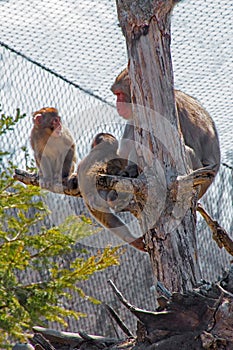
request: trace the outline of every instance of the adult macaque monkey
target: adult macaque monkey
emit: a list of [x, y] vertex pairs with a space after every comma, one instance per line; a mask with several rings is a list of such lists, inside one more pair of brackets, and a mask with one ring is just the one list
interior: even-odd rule
[[92, 143], [92, 148], [90, 152], [78, 165], [78, 180], [79, 188], [86, 206], [95, 219], [102, 225], [118, 236], [120, 238], [134, 247], [145, 252], [143, 238], [141, 237], [136, 240], [124, 222], [110, 210], [108, 202], [105, 199], [103, 193], [99, 192], [96, 187], [96, 176], [101, 173], [108, 173], [112, 175], [118, 175], [125, 163], [117, 154], [118, 146], [118, 142], [113, 135], [106, 133], [99, 133], [94, 139]]
[[61, 118], [58, 114], [58, 110], [51, 107], [45, 107], [33, 113], [33, 126], [30, 139], [36, 163], [39, 170], [40, 183], [42, 187], [48, 188], [51, 184], [61, 182], [63, 185], [67, 183], [69, 177], [75, 169], [76, 161], [76, 152], [74, 140], [69, 130], [63, 124], [62, 126]]
[[[220, 152], [218, 136], [214, 123], [210, 116], [197, 100], [190, 96], [178, 90], [174, 90], [175, 100], [177, 111], [186, 148], [191, 160], [193, 170], [208, 166], [212, 166], [215, 174], [216, 175], [219, 169], [220, 163]], [[119, 74], [111, 88], [111, 91], [117, 96], [117, 100], [116, 104], [119, 115], [129, 121], [132, 119], [132, 110], [131, 99], [130, 82], [127, 67]], [[127, 147], [127, 140], [134, 140], [134, 126], [127, 122], [119, 151], [119, 155], [125, 158], [129, 158], [132, 147]], [[199, 198], [201, 198], [213, 181], [213, 178], [200, 185]]]

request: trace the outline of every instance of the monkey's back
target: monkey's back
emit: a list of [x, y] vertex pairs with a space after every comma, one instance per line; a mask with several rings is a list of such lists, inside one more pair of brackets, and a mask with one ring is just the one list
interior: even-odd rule
[[218, 170], [220, 163], [220, 149], [218, 137], [215, 125], [212, 119], [208, 113], [198, 101], [194, 98], [178, 90], [175, 90], [175, 99], [182, 133], [184, 138], [185, 144], [193, 149], [200, 160], [203, 166], [207, 166], [211, 164], [216, 164], [216, 171]]
[[106, 173], [107, 169], [107, 163], [113, 159], [117, 158], [115, 150], [114, 151], [110, 145], [104, 143], [98, 145], [90, 151], [90, 153], [79, 163], [78, 168], [78, 179], [79, 187], [83, 197], [88, 197], [89, 194], [93, 194], [96, 190], [96, 176], [100, 173]]

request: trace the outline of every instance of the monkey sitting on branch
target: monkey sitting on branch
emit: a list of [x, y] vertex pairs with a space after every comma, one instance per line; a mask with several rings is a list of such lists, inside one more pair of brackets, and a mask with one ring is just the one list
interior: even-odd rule
[[39, 171], [40, 187], [50, 189], [51, 185], [58, 184], [66, 185], [72, 173], [74, 172], [76, 164], [76, 149], [74, 140], [68, 128], [62, 125], [61, 118], [58, 114], [58, 110], [51, 107], [45, 107], [33, 113], [33, 126], [30, 139], [32, 148], [34, 152], [35, 161]]
[[[39, 170], [40, 184], [36, 174], [31, 174], [23, 170], [15, 169], [15, 179], [27, 185], [41, 186], [56, 193], [63, 193], [62, 187], [54, 186], [50, 183], [57, 180], [59, 176], [63, 183], [66, 195], [78, 196], [83, 195], [87, 190], [85, 172], [79, 172], [79, 181], [84, 175], [84, 185], [82, 185], [82, 195], [80, 192], [76, 174], [70, 175], [74, 171], [76, 160], [75, 144], [69, 130], [63, 126], [55, 108], [43, 108], [33, 114], [34, 126], [31, 133], [31, 143]], [[208, 114], [195, 99], [175, 89], [175, 99], [182, 130], [186, 145], [193, 153], [197, 160], [193, 156], [193, 170], [198, 169], [186, 177], [192, 181], [194, 186], [200, 186], [199, 199], [203, 195], [213, 181], [220, 164], [220, 152], [217, 134], [212, 120]], [[97, 156], [97, 163], [107, 160], [108, 164], [105, 168], [105, 172], [114, 175], [122, 175], [122, 168], [125, 176], [135, 177], [132, 172], [124, 170], [131, 148], [127, 147], [127, 140], [134, 140], [134, 125], [126, 124], [123, 141], [117, 156], [118, 144], [116, 140], [112, 145], [108, 142], [108, 146], [104, 152], [106, 144], [101, 136], [94, 139], [90, 155], [81, 162], [79, 169], [90, 169], [91, 165], [96, 163], [95, 156]], [[145, 251], [142, 237], [135, 239], [125, 225], [109, 208], [109, 197], [111, 202], [110, 189], [99, 190], [99, 198], [105, 200], [104, 204], [105, 212], [99, 211], [95, 208], [90, 208], [92, 215], [103, 225], [136, 248]], [[112, 89], [117, 96], [117, 106], [119, 114], [128, 119], [132, 119], [132, 106], [126, 103], [131, 102], [129, 79], [127, 69], [117, 77]], [[137, 179], [132, 179], [131, 183], [140, 194], [143, 187], [143, 181], [138, 182]], [[102, 165], [98, 170], [94, 166], [95, 172], [86, 179], [91, 182], [97, 176], [102, 173]], [[214, 169], [206, 172], [198, 167], [211, 164]], [[104, 155], [108, 154], [108, 148], [113, 152], [112, 160]], [[134, 214], [133, 204], [127, 209]], [[85, 204], [89, 205], [87, 192]], [[208, 220], [214, 227], [215, 221]], [[229, 251], [228, 243], [223, 246]], [[201, 210], [197, 209], [206, 219]], [[184, 176], [182, 182], [186, 180]], [[191, 130], [188, 129], [191, 124]]]
[[[119, 157], [129, 160], [132, 147], [127, 145], [127, 139], [134, 141], [134, 125], [127, 124], [122, 143], [117, 156], [118, 141], [112, 136], [100, 135], [94, 140], [90, 154], [80, 163], [77, 176], [79, 189], [90, 212], [102, 225], [136, 248], [145, 251], [142, 237], [135, 239], [125, 224], [111, 210], [109, 200], [109, 189], [98, 191], [96, 187], [96, 177], [102, 173], [113, 175], [122, 175], [122, 170], [125, 166], [125, 160], [120, 165]], [[74, 142], [68, 130], [62, 126], [57, 110], [53, 108], [43, 108], [33, 114], [34, 118], [34, 125], [31, 136], [31, 142], [39, 172], [41, 186], [50, 189], [50, 183], [60, 179], [65, 184], [74, 169], [76, 159]], [[175, 90], [175, 100], [180, 124], [186, 147], [192, 161], [193, 170], [211, 166], [213, 176], [207, 176], [205, 181], [200, 184], [199, 199], [204, 194], [216, 175], [220, 164], [220, 155], [218, 137], [213, 121], [208, 114], [196, 100], [180, 91]], [[117, 95], [117, 112], [126, 119], [132, 119], [132, 109], [128, 71], [124, 70], [117, 78], [112, 87], [113, 93]], [[130, 171], [128, 177], [134, 177]], [[18, 173], [18, 178], [23, 177]], [[127, 169], [125, 172], [127, 177]]]
[[[204, 194], [213, 181], [219, 169], [220, 163], [220, 150], [218, 136], [213, 120], [208, 113], [200, 104], [196, 99], [178, 90], [174, 90], [175, 102], [181, 130], [184, 140], [186, 150], [191, 160], [192, 170], [196, 170], [201, 168], [208, 167], [212, 169], [214, 176], [205, 179], [207, 180], [201, 184], [198, 196], [199, 200]], [[133, 119], [133, 114], [131, 100], [130, 80], [127, 67], [117, 76], [111, 90], [117, 97], [116, 105], [119, 115], [129, 121]], [[126, 159], [132, 158], [131, 153], [135, 151], [132, 148], [132, 141], [134, 141], [134, 125], [129, 122], [127, 123], [118, 154], [118, 155]]]
[[118, 216], [111, 211], [108, 201], [108, 190], [104, 190], [98, 191], [96, 179], [99, 174], [119, 175], [124, 167], [125, 165], [125, 160], [120, 158], [117, 154], [118, 146], [118, 141], [114, 136], [108, 133], [101, 133], [96, 135], [92, 143], [92, 148], [90, 152], [78, 165], [78, 180], [79, 188], [85, 204], [92, 215], [99, 223], [123, 240], [132, 246], [142, 251], [145, 251], [143, 240], [143, 237], [135, 238], [126, 225]]

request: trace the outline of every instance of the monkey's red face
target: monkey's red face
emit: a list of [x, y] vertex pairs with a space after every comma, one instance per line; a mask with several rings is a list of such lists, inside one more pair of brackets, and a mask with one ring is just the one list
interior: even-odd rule
[[131, 103], [128, 103], [127, 101], [127, 97], [123, 92], [119, 90], [120, 91], [115, 91], [114, 93], [117, 97], [116, 105], [117, 109], [119, 115], [123, 117], [123, 118], [128, 120], [132, 118], [132, 112]]
[[51, 136], [56, 137], [60, 137], [62, 134], [62, 125], [60, 116], [56, 115], [55, 115], [52, 113], [47, 113], [43, 114], [36, 114], [34, 117], [34, 122], [38, 129], [45, 129], [49, 130], [50, 133], [51, 131]]
[[53, 132], [52, 135], [55, 137], [60, 137], [62, 134], [62, 129], [61, 118], [58, 116], [57, 116], [53, 118], [51, 123]]

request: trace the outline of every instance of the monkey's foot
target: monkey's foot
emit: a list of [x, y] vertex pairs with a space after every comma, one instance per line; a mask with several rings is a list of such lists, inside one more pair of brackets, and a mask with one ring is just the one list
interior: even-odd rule
[[130, 243], [130, 245], [139, 250], [144, 251], [142, 252], [147, 252], [146, 247], [145, 249], [145, 244], [143, 238], [143, 236], [140, 237]]

